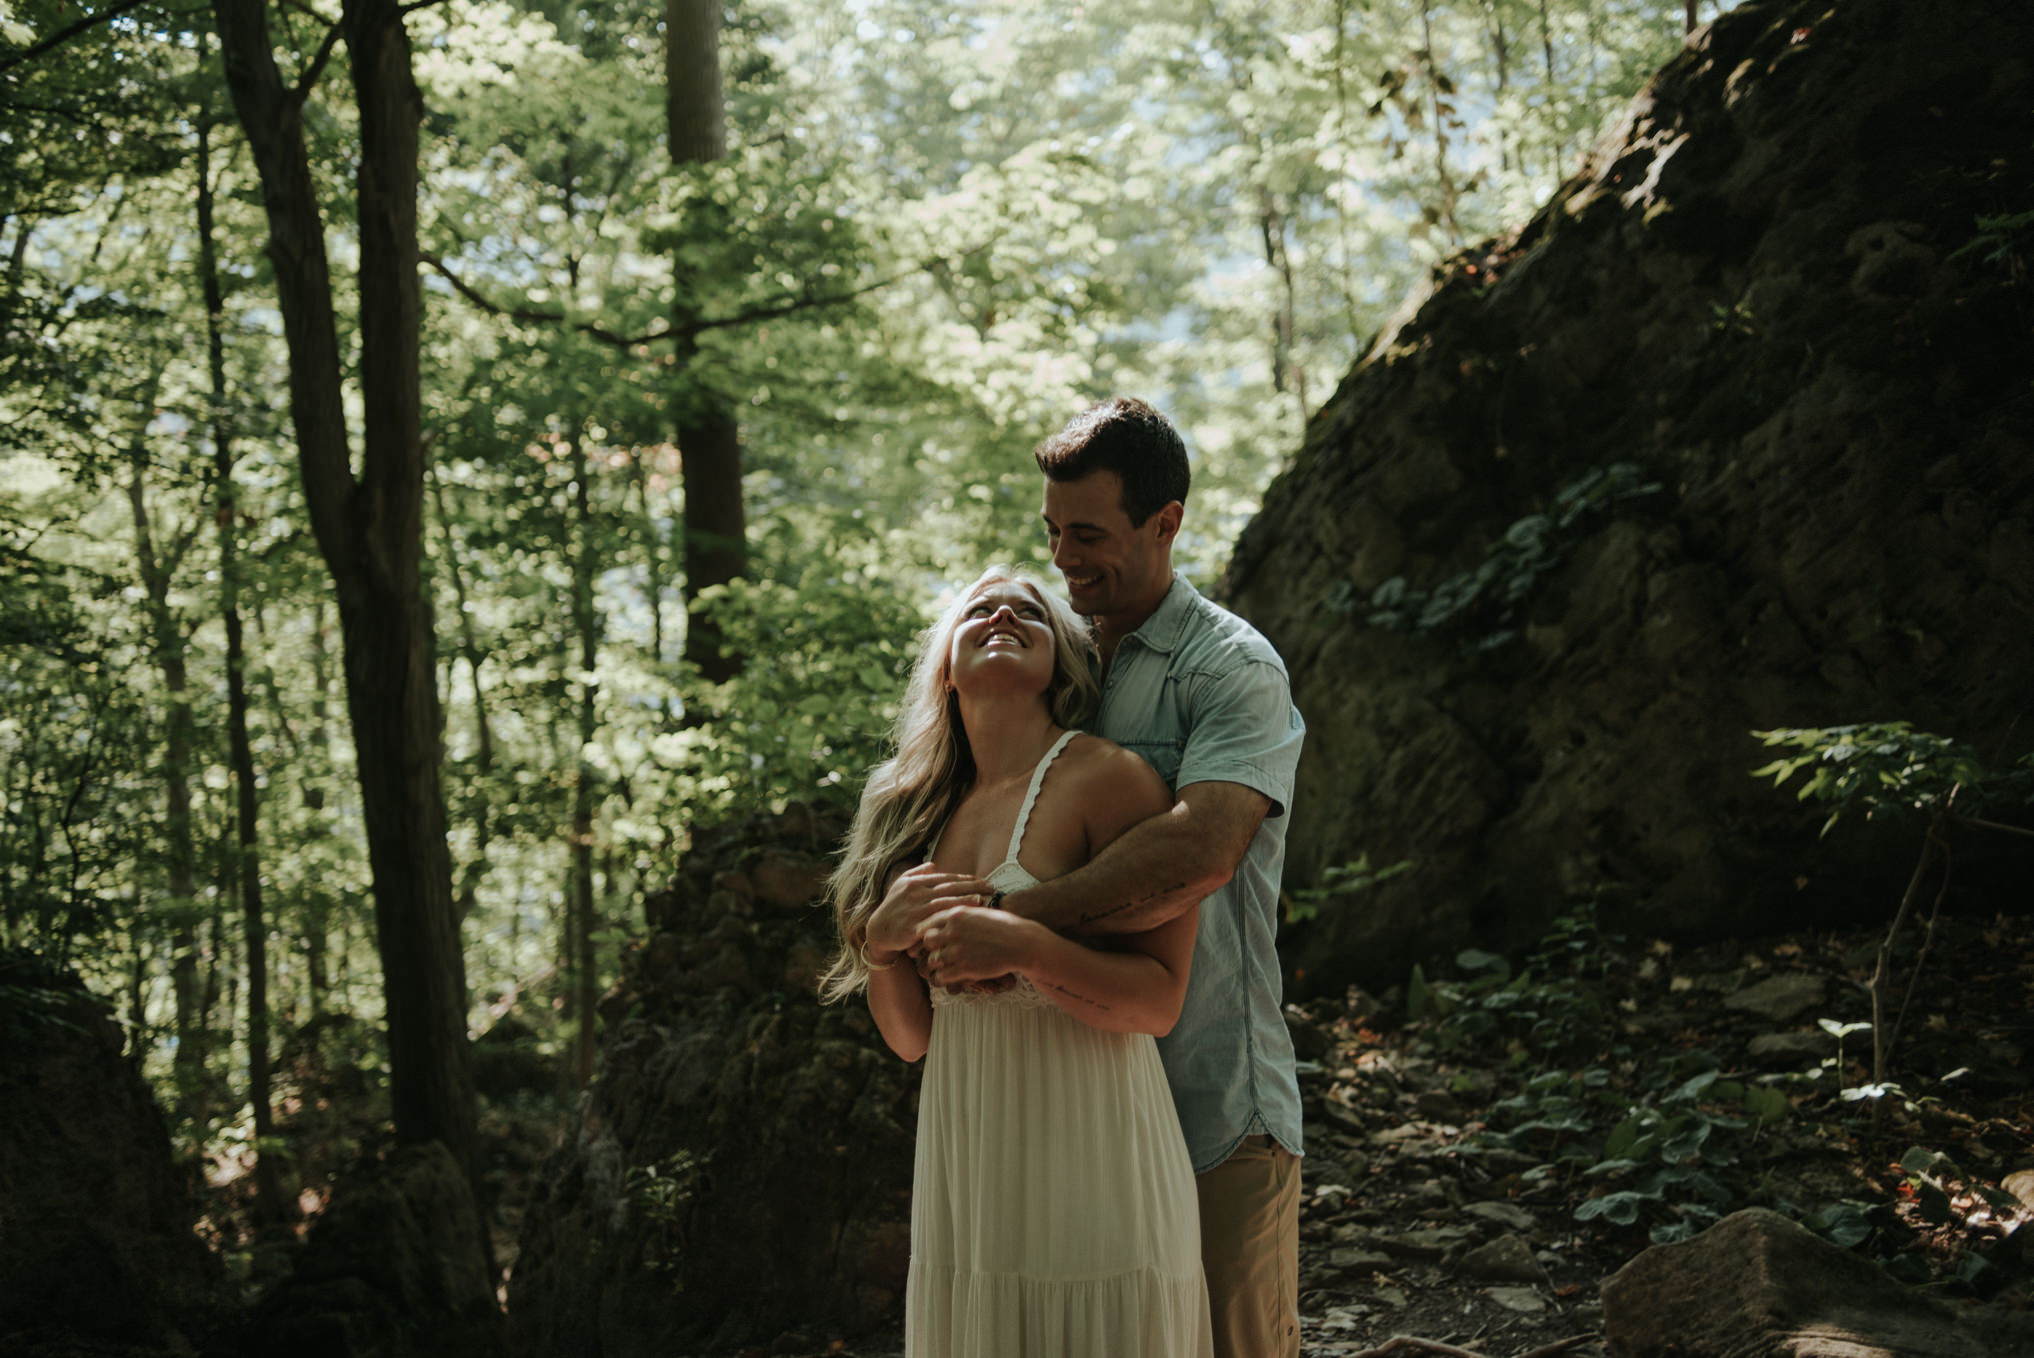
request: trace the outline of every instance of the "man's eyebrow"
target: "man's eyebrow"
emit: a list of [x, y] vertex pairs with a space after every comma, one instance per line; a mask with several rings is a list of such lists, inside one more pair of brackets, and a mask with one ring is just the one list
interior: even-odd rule
[[1061, 525], [1054, 524], [1049, 515], [1041, 513], [1041, 520], [1049, 527], [1056, 527], [1063, 531], [1082, 529], [1094, 531], [1106, 531], [1101, 525], [1087, 521], [1076, 521]]

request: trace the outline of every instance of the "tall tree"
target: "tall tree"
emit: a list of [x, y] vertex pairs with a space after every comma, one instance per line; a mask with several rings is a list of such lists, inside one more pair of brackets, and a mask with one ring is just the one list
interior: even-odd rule
[[[344, 0], [341, 19], [294, 86], [285, 84], [271, 45], [268, 0], [214, 0], [229, 86], [259, 172], [271, 230], [269, 248], [290, 356], [290, 402], [307, 511], [334, 584], [342, 628], [344, 669], [367, 835], [386, 1005], [392, 1109], [399, 1141], [441, 1140], [479, 1186], [475, 1153], [476, 1114], [466, 1027], [466, 986], [445, 832], [433, 624], [421, 576], [425, 448], [421, 433], [417, 213], [419, 101], [402, 7], [391, 0]], [[347, 48], [360, 136], [356, 182], [360, 261], [358, 315], [363, 416], [361, 474], [355, 478], [324, 221], [304, 141], [304, 109], [311, 87], [341, 36]]]
[[[675, 369], [682, 387], [678, 397], [676, 440], [682, 460], [684, 596], [690, 609], [684, 657], [710, 680], [724, 680], [740, 668], [739, 658], [727, 655], [719, 629], [696, 609], [700, 592], [741, 576], [748, 562], [740, 432], [733, 408], [701, 374], [700, 315], [695, 290], [680, 282], [672, 319], [676, 337]], [[666, 0], [667, 134], [670, 159], [680, 167], [719, 161], [728, 153], [720, 58], [721, 0]]]
[[174, 1064], [180, 1112], [202, 1141], [209, 1119], [204, 1076], [207, 1035], [199, 1020], [202, 1003], [197, 934], [196, 865], [191, 778], [194, 738], [185, 620], [170, 601], [175, 572], [195, 536], [195, 525], [170, 532], [168, 541], [158, 546], [156, 516], [148, 495], [150, 460], [144, 425], [152, 417], [160, 372], [147, 385], [129, 452], [128, 495], [150, 639], [163, 690], [164, 730], [161, 765], [166, 801], [164, 849], [168, 894], [164, 912], [170, 917], [170, 967], [177, 1043]]
[[198, 280], [205, 313], [205, 340], [214, 512], [218, 544], [220, 613], [225, 632], [229, 752], [235, 792], [236, 853], [248, 984], [247, 1011], [248, 1084], [255, 1140], [256, 1216], [270, 1226], [296, 1220], [295, 1196], [284, 1189], [273, 1147], [275, 1133], [269, 1043], [267, 920], [261, 868], [258, 791], [249, 726], [246, 648], [240, 598], [242, 575], [238, 497], [234, 477], [235, 450], [227, 384], [224, 326], [225, 304], [217, 250], [212, 156], [213, 116], [208, 107], [197, 114], [195, 158]]

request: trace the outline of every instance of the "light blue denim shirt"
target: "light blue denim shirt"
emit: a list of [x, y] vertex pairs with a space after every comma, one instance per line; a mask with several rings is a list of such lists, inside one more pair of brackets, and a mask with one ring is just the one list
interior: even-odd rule
[[1305, 727], [1292, 703], [1284, 663], [1263, 635], [1177, 577], [1153, 616], [1119, 644], [1106, 678], [1093, 731], [1140, 754], [1176, 791], [1197, 782], [1224, 781], [1248, 786], [1272, 800], [1270, 811], [1230, 881], [1202, 902], [1190, 981], [1179, 1022], [1158, 1044], [1196, 1174], [1225, 1161], [1245, 1136], [1267, 1132], [1295, 1155], [1302, 1152], [1301, 1107], [1290, 1037], [1282, 1015], [1282, 979], [1275, 941], [1289, 802]]

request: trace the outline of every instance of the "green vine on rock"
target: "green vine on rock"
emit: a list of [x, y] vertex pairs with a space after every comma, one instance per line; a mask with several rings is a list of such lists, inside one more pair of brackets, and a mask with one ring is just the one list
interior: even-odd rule
[[1404, 576], [1394, 576], [1372, 590], [1366, 605], [1353, 581], [1339, 581], [1326, 599], [1328, 609], [1344, 616], [1362, 615], [1371, 626], [1412, 636], [1427, 636], [1454, 629], [1474, 618], [1488, 629], [1465, 644], [1465, 653], [1474, 654], [1498, 648], [1517, 637], [1518, 615], [1541, 581], [1565, 561], [1618, 505], [1658, 493], [1663, 487], [1634, 462], [1619, 462], [1589, 469], [1557, 492], [1550, 512], [1521, 517], [1505, 530], [1480, 564], [1423, 589], [1410, 584]]

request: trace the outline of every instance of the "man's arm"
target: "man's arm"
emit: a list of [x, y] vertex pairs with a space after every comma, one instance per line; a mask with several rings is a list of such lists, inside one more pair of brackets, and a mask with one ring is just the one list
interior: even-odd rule
[[1003, 908], [1069, 935], [1115, 935], [1145, 932], [1172, 920], [1229, 881], [1273, 803], [1262, 793], [1238, 783], [1205, 780], [1180, 788], [1174, 806], [1127, 829], [1083, 867], [1002, 899]]

